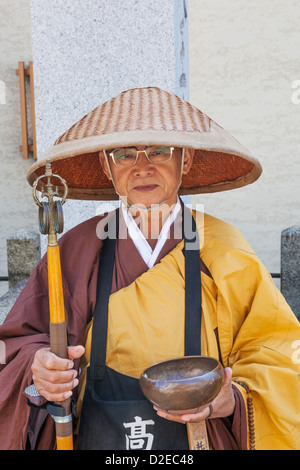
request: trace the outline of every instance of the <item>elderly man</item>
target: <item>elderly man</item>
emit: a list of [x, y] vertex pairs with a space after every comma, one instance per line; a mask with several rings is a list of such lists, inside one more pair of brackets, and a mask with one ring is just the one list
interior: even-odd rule
[[[48, 309], [46, 259], [41, 260], [0, 330], [0, 337], [6, 344], [7, 362], [0, 374], [1, 392], [1, 447], [6, 448], [26, 448], [50, 449], [55, 447], [53, 422], [44, 409], [27, 407], [22, 391], [32, 383], [43, 400], [58, 402], [72, 396], [77, 400], [77, 413], [74, 431], [77, 449], [188, 449], [186, 423], [206, 421], [210, 446], [214, 449], [300, 449], [300, 423], [299, 364], [292, 360], [293, 346], [300, 333], [298, 322], [251, 248], [236, 229], [208, 215], [187, 210], [178, 195], [228, 190], [251, 183], [260, 176], [260, 164], [234, 139], [213, 121], [187, 102], [158, 88], [142, 88], [127, 91], [92, 111], [59, 138], [43, 159], [34, 165], [27, 176], [30, 183], [43, 173], [46, 159], [51, 161], [54, 171], [66, 179], [71, 199], [120, 199], [120, 209], [89, 220], [69, 231], [60, 240], [61, 259], [69, 346], [67, 360], [58, 357], [49, 351]], [[139, 378], [144, 369], [156, 362], [186, 355], [198, 354], [214, 357], [225, 367], [225, 380], [219, 393], [213, 401], [196, 412], [177, 415], [153, 408], [140, 391]], [[116, 237], [107, 234], [116, 225]], [[200, 245], [191, 243], [191, 232]], [[139, 434], [134, 434], [135, 425], [139, 427]], [[106, 244], [109, 239], [114, 239], [113, 245]]]

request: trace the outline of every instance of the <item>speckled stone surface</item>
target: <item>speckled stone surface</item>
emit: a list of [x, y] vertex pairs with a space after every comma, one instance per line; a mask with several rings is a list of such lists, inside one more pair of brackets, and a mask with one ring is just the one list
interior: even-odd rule
[[[83, 2], [79, 0], [68, 1], [62, 0], [31, 0], [33, 58], [34, 62], [37, 139], [38, 159], [47, 150], [60, 135], [88, 112], [125, 89], [146, 86], [157, 86], [188, 99], [188, 58], [187, 9], [184, 0], [130, 0], [123, 2], [116, 0], [87, 0]], [[64, 205], [65, 231], [99, 212], [99, 203], [70, 201]]]
[[24, 229], [22, 229], [7, 239], [7, 254], [8, 266], [9, 288], [14, 286], [23, 280], [29, 278], [33, 270], [40, 259], [40, 237], [39, 233]]
[[300, 319], [300, 301], [299, 303], [300, 295], [300, 225], [294, 225], [282, 231], [281, 242], [281, 288], [282, 292], [295, 314]]

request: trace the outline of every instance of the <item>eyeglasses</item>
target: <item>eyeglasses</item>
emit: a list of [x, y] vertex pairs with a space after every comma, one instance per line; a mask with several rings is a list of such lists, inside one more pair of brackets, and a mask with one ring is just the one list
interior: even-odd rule
[[138, 150], [134, 147], [129, 147], [116, 149], [109, 153], [113, 161], [116, 165], [125, 167], [132, 166], [137, 162], [139, 153], [144, 152], [148, 161], [154, 164], [161, 163], [165, 162], [171, 159], [173, 155], [174, 147], [157, 146], [153, 146], [143, 150]]

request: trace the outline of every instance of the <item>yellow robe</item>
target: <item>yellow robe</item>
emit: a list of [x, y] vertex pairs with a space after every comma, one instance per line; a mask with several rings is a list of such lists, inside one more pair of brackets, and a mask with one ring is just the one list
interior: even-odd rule
[[[245, 382], [250, 389], [253, 401], [256, 449], [300, 449], [300, 363], [295, 352], [295, 346], [300, 338], [300, 324], [273, 282], [270, 275], [237, 229], [209, 215], [196, 218], [201, 244], [201, 257], [211, 274], [213, 279], [202, 272], [202, 354], [218, 358], [219, 352], [214, 331], [217, 327], [223, 365], [233, 368], [233, 381]], [[137, 378], [145, 368], [156, 362], [184, 355], [184, 268], [183, 241], [155, 266], [146, 272], [128, 286], [111, 295], [109, 303], [107, 356], [107, 365], [118, 372]], [[92, 327], [92, 321], [86, 332], [86, 352], [81, 364], [82, 374], [80, 378], [78, 407], [79, 415], [84, 392], [86, 367], [89, 363]], [[241, 392], [246, 404], [247, 396], [244, 388], [235, 383]]]

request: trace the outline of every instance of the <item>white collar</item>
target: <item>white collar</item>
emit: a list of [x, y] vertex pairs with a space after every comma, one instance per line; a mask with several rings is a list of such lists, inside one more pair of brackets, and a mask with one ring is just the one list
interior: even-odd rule
[[175, 220], [181, 208], [180, 201], [178, 197], [176, 204], [174, 208], [168, 217], [163, 226], [160, 233], [154, 250], [152, 249], [144, 235], [136, 224], [134, 219], [132, 215], [126, 208], [122, 201], [121, 205], [124, 218], [128, 231], [129, 235], [133, 241], [138, 251], [146, 264], [148, 268], [152, 268], [160, 252], [169, 236], [170, 227]]

